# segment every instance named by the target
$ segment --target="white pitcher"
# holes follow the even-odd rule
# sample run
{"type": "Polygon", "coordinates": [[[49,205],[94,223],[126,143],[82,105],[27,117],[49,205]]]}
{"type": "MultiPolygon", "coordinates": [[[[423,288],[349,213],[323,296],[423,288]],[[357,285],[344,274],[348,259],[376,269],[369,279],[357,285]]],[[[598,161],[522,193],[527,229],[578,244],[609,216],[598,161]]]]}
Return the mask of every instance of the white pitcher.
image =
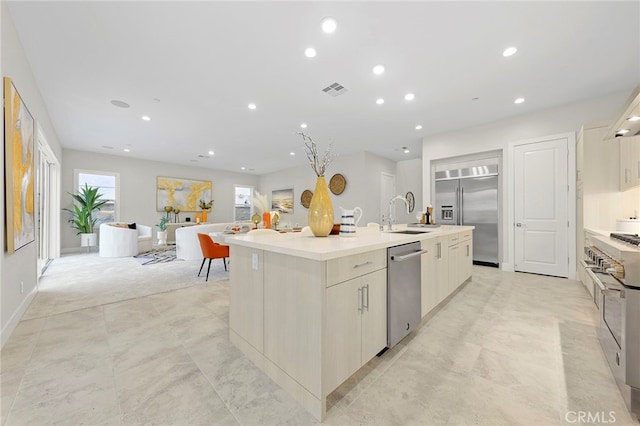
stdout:
{"type": "Polygon", "coordinates": [[[357,225],[362,217],[363,213],[361,207],[356,207],[350,210],[340,207],[341,211],[340,236],[355,236],[356,230],[357,225]],[[360,212],[356,220],[354,216],[356,212],[360,212]]]}

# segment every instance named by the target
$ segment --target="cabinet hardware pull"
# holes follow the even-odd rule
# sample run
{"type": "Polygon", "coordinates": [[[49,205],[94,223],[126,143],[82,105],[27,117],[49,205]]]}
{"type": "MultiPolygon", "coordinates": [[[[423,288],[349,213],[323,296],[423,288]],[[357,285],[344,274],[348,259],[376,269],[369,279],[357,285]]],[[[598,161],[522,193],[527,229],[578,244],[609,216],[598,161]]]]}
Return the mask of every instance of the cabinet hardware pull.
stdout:
{"type": "Polygon", "coordinates": [[[372,264],[374,262],[369,261],[359,264],[357,264],[353,266],[354,269],[357,268],[372,264]]]}
{"type": "Polygon", "coordinates": [[[359,287],[361,288],[358,288],[358,310],[361,314],[363,311],[363,305],[364,307],[363,298],[363,287],[359,287]]]}
{"type": "Polygon", "coordinates": [[[440,259],[442,257],[441,246],[442,248],[442,243],[440,242],[438,243],[437,244],[438,250],[437,254],[437,258],[440,259]]]}
{"type": "Polygon", "coordinates": [[[369,285],[366,285],[362,287],[363,305],[362,311],[364,314],[365,308],[368,313],[369,309],[369,285]],[[365,289],[366,291],[366,298],[365,295],[365,289]],[[366,303],[365,301],[366,299],[366,303]]]}
{"type": "Polygon", "coordinates": [[[470,253],[469,254],[470,248],[470,247],[468,244],[466,247],[466,256],[468,257],[470,253]]]}

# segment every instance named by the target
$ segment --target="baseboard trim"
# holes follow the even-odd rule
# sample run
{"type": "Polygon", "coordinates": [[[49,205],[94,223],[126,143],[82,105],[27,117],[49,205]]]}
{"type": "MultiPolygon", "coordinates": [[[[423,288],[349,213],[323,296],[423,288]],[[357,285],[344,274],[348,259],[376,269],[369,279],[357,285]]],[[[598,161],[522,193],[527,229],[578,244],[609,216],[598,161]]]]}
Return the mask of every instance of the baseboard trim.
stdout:
{"type": "Polygon", "coordinates": [[[37,292],[37,288],[34,288],[25,298],[18,308],[7,323],[3,328],[0,333],[0,348],[2,348],[7,341],[33,300],[37,292]]]}

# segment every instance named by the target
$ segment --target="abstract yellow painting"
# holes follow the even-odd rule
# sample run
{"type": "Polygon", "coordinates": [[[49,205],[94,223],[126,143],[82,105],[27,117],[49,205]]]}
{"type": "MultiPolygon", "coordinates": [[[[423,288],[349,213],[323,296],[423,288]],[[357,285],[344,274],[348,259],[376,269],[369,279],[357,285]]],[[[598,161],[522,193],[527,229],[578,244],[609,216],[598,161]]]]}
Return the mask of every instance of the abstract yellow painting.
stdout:
{"type": "Polygon", "coordinates": [[[9,77],[4,77],[5,141],[5,166],[6,174],[5,178],[6,210],[6,249],[8,253],[12,253],[35,240],[35,210],[34,187],[35,176],[34,153],[34,120],[9,77]]]}
{"type": "Polygon", "coordinates": [[[190,212],[197,211],[199,202],[201,199],[208,203],[212,198],[212,185],[211,181],[207,181],[158,176],[156,188],[157,192],[157,211],[163,212],[166,205],[170,206],[183,212],[190,212]]]}

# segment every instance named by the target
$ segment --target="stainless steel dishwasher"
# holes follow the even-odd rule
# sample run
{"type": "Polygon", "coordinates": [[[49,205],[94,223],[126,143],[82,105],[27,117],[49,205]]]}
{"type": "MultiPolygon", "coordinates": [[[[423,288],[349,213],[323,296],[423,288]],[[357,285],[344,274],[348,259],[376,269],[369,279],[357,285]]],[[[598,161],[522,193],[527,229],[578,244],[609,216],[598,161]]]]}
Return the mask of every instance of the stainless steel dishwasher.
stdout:
{"type": "Polygon", "coordinates": [[[418,325],[421,320],[421,255],[428,250],[421,250],[420,241],[388,248],[387,279],[388,302],[387,313],[387,347],[392,348],[418,325]]]}

